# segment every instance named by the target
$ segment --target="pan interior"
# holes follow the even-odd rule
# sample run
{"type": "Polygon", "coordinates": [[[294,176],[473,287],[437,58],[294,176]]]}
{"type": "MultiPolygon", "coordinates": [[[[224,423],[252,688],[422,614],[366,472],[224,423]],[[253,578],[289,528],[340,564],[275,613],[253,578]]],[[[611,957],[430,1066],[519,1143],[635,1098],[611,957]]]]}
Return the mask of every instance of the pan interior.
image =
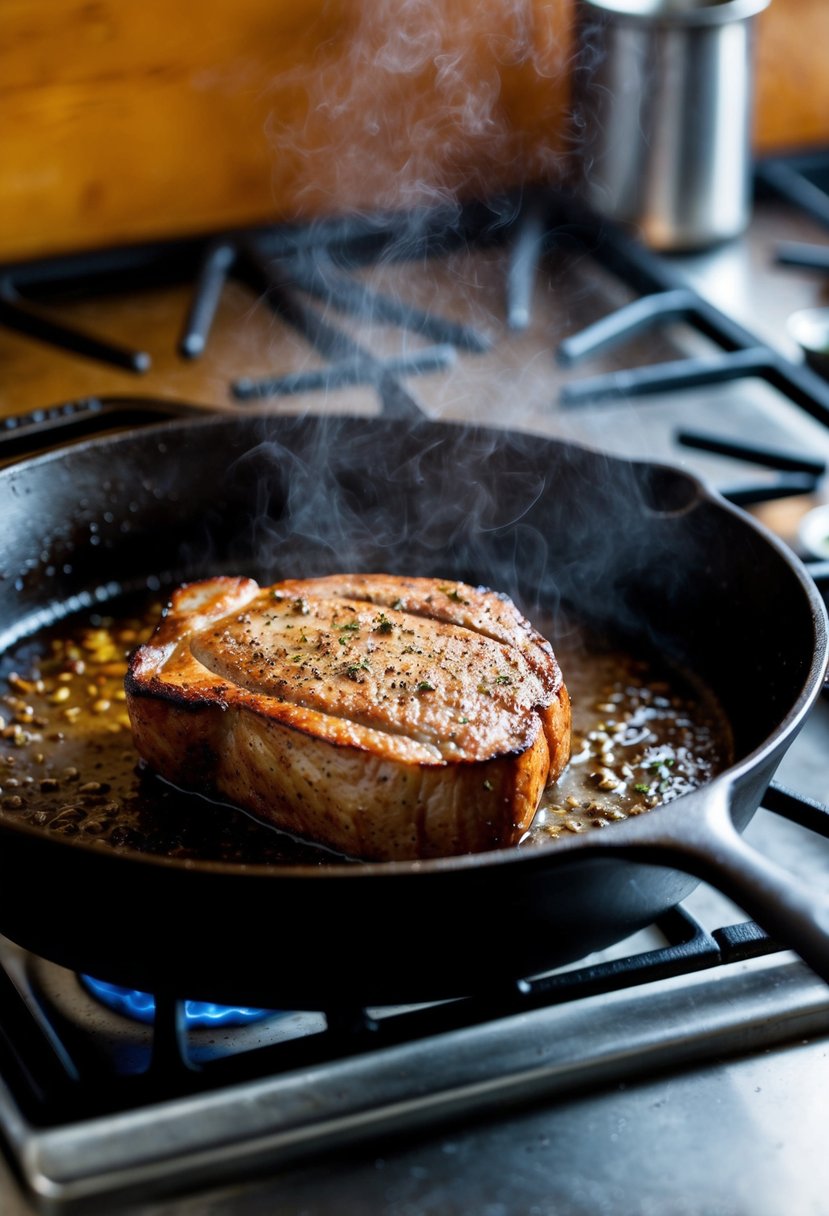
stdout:
{"type": "MultiPolygon", "coordinates": [[[[163,597],[148,591],[87,610],[35,633],[0,660],[0,698],[9,723],[0,742],[0,815],[12,822],[26,823],[62,839],[174,859],[252,865],[324,865],[348,859],[259,822],[236,809],[172,787],[141,764],[133,747],[123,685],[128,653],[148,636],[159,616],[163,597]]],[[[523,846],[544,845],[562,836],[600,829],[678,797],[710,779],[732,759],[729,725],[710,692],[697,680],[656,656],[631,651],[579,626],[570,614],[562,612],[538,625],[553,640],[574,707],[573,760],[555,786],[549,788],[523,846]]]]}
{"type": "MultiPolygon", "coordinates": [[[[220,572],[253,574],[263,582],[351,569],[458,578],[510,594],[542,632],[549,627],[558,650],[567,646],[567,607],[594,636],[612,635],[635,652],[667,656],[713,692],[732,728],[734,755],[739,759],[762,745],[800,696],[814,658],[815,622],[802,586],[779,551],[738,516],[700,494],[695,482],[672,470],[624,462],[545,440],[428,424],[411,427],[349,419],[177,425],[76,449],[55,460],[34,461],[0,480],[0,502],[9,508],[5,561],[18,576],[0,586],[0,628],[8,639],[79,608],[104,609],[127,586],[158,594],[166,584],[220,572]],[[777,628],[778,620],[790,622],[785,635],[777,628]]],[[[204,803],[198,816],[220,816],[218,831],[242,840],[263,830],[204,803]]],[[[127,831],[118,846],[129,850],[137,844],[127,831]]],[[[163,800],[180,804],[179,792],[166,789],[163,800]]]]}

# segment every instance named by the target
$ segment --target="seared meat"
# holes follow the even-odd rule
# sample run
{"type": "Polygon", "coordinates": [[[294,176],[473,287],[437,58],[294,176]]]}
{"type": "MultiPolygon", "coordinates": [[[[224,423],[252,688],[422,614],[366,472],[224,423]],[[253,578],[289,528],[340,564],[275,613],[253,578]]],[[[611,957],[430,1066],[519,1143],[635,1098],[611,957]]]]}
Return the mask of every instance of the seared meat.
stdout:
{"type": "Polygon", "coordinates": [[[428,857],[489,849],[516,843],[531,822],[546,783],[557,778],[569,758],[570,703],[551,647],[502,595],[454,582],[383,575],[341,575],[283,582],[266,589],[246,578],[215,578],[178,589],[152,640],[133,655],[126,681],[127,700],[137,750],[155,770],[175,784],[227,800],[284,829],[352,856],[383,860],[428,857]]]}

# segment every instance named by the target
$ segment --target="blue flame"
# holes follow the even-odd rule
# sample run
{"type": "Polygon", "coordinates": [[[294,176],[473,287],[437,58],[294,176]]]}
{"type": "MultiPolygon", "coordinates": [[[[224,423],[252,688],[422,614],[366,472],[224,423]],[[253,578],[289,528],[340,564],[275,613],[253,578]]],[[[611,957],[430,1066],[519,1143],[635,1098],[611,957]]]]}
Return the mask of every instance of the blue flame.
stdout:
{"type": "MultiPolygon", "coordinates": [[[[88,991],[106,1006],[123,1015],[146,1024],[152,1024],[155,1016],[155,1001],[152,995],[99,980],[82,974],[81,979],[88,991]]],[[[187,1027],[221,1026],[237,1026],[251,1023],[273,1015],[274,1011],[245,1007],[227,1006],[187,1000],[184,1005],[187,1027]]]]}

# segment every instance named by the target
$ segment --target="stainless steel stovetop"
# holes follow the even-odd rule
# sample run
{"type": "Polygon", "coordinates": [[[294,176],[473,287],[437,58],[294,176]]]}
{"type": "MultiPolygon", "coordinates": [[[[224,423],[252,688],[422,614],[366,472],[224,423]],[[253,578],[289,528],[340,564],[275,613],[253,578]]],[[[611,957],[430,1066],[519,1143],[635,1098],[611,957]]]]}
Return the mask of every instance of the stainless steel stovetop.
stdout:
{"type": "MultiPolygon", "coordinates": [[[[825,1212],[829,1167],[824,1147],[829,1026],[829,990],[787,951],[742,958],[737,949],[729,963],[599,991],[371,1050],[306,1061],[279,1074],[104,1116],[37,1126],[18,1109],[0,1075],[0,1121],[10,1152],[0,1164],[0,1210],[4,1216],[29,1216],[39,1208],[141,1212],[146,1216],[393,1214],[397,1216],[603,1213],[750,1216],[825,1212]]],[[[673,461],[730,490],[776,485],[778,473],[676,446],[676,430],[683,426],[829,460],[829,429],[758,377],[567,408],[559,401],[562,388],[588,374],[711,352],[711,343],[685,322],[671,323],[566,370],[552,356],[560,341],[638,295],[579,248],[551,252],[538,267],[529,328],[512,332],[504,322],[507,249],[497,245],[482,252],[457,251],[424,264],[369,266],[360,276],[376,288],[400,291],[495,339],[488,353],[462,353],[436,372],[403,379],[406,390],[424,412],[456,421],[471,419],[581,440],[619,453],[673,461]]],[[[781,199],[763,199],[746,239],[701,256],[671,259],[671,271],[774,350],[797,362],[799,354],[784,326],[790,312],[822,299],[823,280],[773,263],[774,246],[782,239],[826,243],[825,228],[781,199]]],[[[235,408],[226,386],[233,375],[316,370],[320,355],[276,328],[268,310],[233,282],[225,290],[215,337],[198,366],[162,354],[140,392],[195,401],[207,409],[235,408]],[[226,355],[233,333],[253,362],[241,367],[226,355]]],[[[124,1068],[138,1068],[148,1054],[147,1032],[118,1015],[100,1012],[73,976],[0,940],[0,960],[33,1010],[57,1009],[59,1025],[92,1030],[96,1053],[124,1068]]],[[[759,811],[746,836],[819,890],[829,887],[829,842],[767,811],[759,811]]],[[[822,700],[782,764],[779,783],[821,802],[829,802],[829,701],[822,700]]],[[[165,286],[142,294],[139,307],[120,296],[110,314],[112,332],[125,338],[144,317],[174,333],[187,289],[165,286]]],[[[363,385],[286,397],[257,408],[375,411],[377,397],[363,385]]],[[[827,498],[822,482],[805,495],[762,503],[753,509],[792,544],[803,512],[827,498]]],[[[136,392],[128,374],[77,360],[68,378],[74,395],[136,392]]],[[[683,906],[707,931],[742,924],[745,914],[703,884],[683,906]]],[[[245,1046],[293,1041],[318,1028],[318,1015],[291,1015],[243,1031],[245,1046]]],[[[7,415],[57,404],[37,371],[8,390],[7,415]]],[[[570,969],[578,971],[665,945],[656,928],[570,969]]],[[[232,1032],[194,1034],[193,1052],[207,1057],[233,1050],[232,1032]]],[[[76,321],[95,323],[97,303],[78,299],[64,305],[76,321]]],[[[372,350],[395,354],[399,336],[372,326],[372,350]]],[[[27,339],[1,336],[20,367],[27,339]]],[[[368,340],[358,318],[339,322],[352,337],[368,340]]]]}

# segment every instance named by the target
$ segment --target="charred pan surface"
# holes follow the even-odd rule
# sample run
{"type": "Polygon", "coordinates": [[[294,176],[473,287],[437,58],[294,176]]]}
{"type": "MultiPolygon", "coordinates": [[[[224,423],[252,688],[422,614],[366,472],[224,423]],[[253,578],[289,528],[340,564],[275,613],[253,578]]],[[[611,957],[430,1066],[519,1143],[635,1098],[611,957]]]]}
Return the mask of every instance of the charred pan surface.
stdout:
{"type": "Polygon", "coordinates": [[[126,681],[128,707],[137,750],[158,773],[182,787],[227,799],[279,827],[349,855],[376,860],[407,859],[480,851],[516,843],[532,820],[545,785],[559,776],[570,754],[570,703],[552,648],[503,595],[461,583],[380,575],[344,575],[283,582],[263,590],[252,579],[215,578],[179,589],[150,641],[132,657],[126,681]]]}

